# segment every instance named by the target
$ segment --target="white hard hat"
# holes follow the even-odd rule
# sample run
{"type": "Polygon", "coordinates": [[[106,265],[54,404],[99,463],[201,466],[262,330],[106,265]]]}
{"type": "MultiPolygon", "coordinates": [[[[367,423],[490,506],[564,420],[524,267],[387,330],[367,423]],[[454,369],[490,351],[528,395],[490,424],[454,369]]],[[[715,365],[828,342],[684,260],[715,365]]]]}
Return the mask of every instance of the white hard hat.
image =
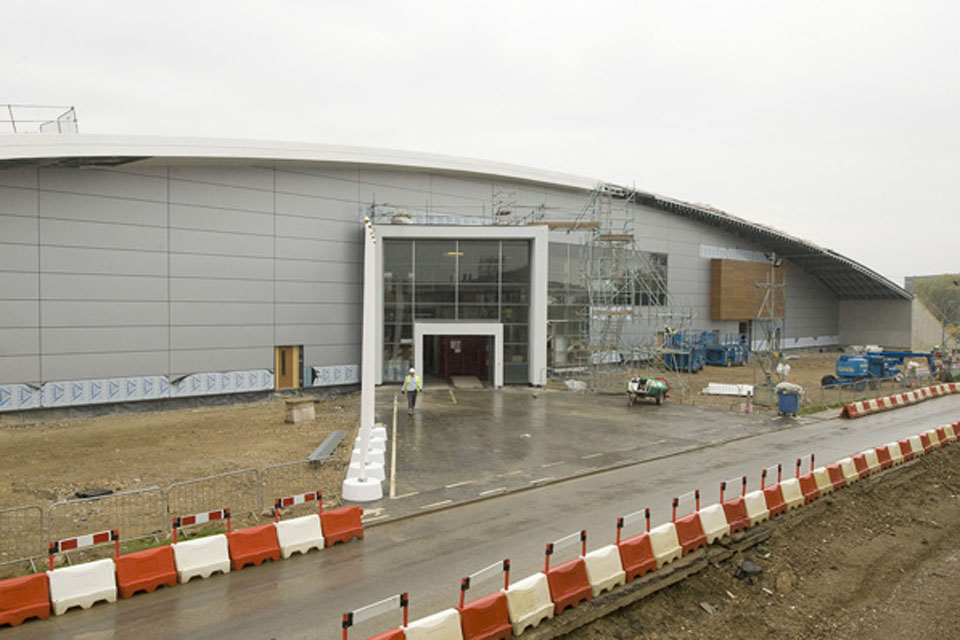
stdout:
{"type": "Polygon", "coordinates": [[[408,372],[412,374],[415,373],[415,368],[411,367],[408,372]]]}

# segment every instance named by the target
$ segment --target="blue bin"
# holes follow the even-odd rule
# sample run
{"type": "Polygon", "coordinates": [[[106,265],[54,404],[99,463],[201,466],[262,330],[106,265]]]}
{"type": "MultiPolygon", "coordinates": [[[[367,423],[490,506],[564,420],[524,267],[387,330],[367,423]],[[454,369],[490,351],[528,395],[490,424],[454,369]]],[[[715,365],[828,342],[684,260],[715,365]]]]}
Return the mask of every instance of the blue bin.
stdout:
{"type": "Polygon", "coordinates": [[[779,413],[782,415],[790,414],[796,416],[799,408],[799,393],[791,392],[778,391],[778,405],[779,413]]]}

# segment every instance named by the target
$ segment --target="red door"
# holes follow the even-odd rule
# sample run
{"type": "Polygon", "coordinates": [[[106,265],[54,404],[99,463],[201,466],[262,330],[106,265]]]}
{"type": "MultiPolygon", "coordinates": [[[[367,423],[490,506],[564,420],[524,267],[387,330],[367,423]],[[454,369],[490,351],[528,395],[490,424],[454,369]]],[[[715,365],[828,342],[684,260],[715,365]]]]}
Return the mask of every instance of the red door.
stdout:
{"type": "Polygon", "coordinates": [[[488,338],[484,336],[442,336],[440,340],[441,357],[440,361],[442,377],[448,377],[458,375],[473,375],[482,380],[486,380],[488,375],[487,368],[487,346],[488,338]]]}

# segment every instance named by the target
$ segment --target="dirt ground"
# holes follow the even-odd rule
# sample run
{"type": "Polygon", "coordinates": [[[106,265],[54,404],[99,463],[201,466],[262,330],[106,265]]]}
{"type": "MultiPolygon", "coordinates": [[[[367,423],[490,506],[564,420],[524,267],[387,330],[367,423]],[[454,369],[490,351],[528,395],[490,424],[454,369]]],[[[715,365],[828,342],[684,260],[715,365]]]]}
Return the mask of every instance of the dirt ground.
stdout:
{"type": "Polygon", "coordinates": [[[956,587],[960,579],[960,467],[960,447],[952,445],[871,483],[863,482],[821,499],[825,506],[803,519],[778,525],[766,542],[724,563],[708,567],[705,571],[564,637],[570,640],[641,640],[741,638],[883,638],[960,637],[960,619],[955,615],[956,587]],[[750,560],[763,569],[757,577],[738,578],[736,574],[743,560],[750,560]]]}
{"type": "MultiPolygon", "coordinates": [[[[76,491],[87,488],[105,488],[117,491],[155,486],[166,487],[173,483],[231,471],[305,459],[333,429],[346,430],[345,443],[352,443],[359,420],[359,393],[318,400],[315,405],[317,418],[313,423],[285,424],[283,400],[278,398],[252,404],[142,413],[125,413],[94,418],[61,420],[34,424],[8,424],[0,427],[0,450],[4,455],[0,469],[0,508],[49,503],[74,497],[76,491]]],[[[343,461],[349,460],[350,451],[342,443],[337,452],[343,461]]]]}

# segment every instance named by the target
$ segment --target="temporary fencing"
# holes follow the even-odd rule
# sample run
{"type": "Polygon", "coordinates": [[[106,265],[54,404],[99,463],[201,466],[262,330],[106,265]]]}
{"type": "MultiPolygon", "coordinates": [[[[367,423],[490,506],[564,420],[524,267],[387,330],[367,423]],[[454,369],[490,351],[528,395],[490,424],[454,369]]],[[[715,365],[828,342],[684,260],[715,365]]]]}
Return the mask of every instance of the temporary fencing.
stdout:
{"type": "MultiPolygon", "coordinates": [[[[268,466],[260,470],[260,494],[265,502],[264,508],[272,508],[274,504],[274,499],[279,496],[289,496],[315,491],[322,486],[331,487],[336,484],[339,488],[339,483],[323,482],[324,477],[333,473],[340,474],[336,466],[318,465],[309,460],[301,460],[268,466]]],[[[287,515],[296,516],[316,512],[316,505],[308,506],[300,506],[301,502],[289,506],[287,515]]],[[[337,498],[336,494],[330,493],[327,497],[337,498]]]]}
{"type": "Polygon", "coordinates": [[[228,504],[233,516],[253,525],[258,522],[259,514],[263,512],[263,503],[260,491],[260,472],[255,469],[245,469],[177,483],[170,486],[167,491],[168,511],[172,514],[196,513],[216,510],[228,504]]]}
{"type": "Polygon", "coordinates": [[[157,486],[143,489],[117,492],[102,496],[57,502],[48,507],[47,520],[48,528],[47,535],[51,538],[61,538],[78,535],[93,528],[121,528],[125,540],[162,535],[168,531],[166,504],[163,490],[157,486]]]}
{"type": "MultiPolygon", "coordinates": [[[[45,523],[43,511],[40,506],[31,505],[0,510],[0,565],[18,562],[29,562],[33,565],[34,559],[42,556],[46,540],[45,533],[45,523]]],[[[35,570],[36,566],[31,566],[35,570]]]]}
{"type": "MultiPolygon", "coordinates": [[[[348,640],[348,631],[353,626],[397,610],[402,610],[402,626],[406,626],[408,622],[408,614],[409,602],[407,593],[401,593],[343,614],[342,621],[342,640],[348,640]]],[[[404,634],[400,628],[396,628],[390,631],[374,636],[383,640],[390,638],[403,638],[404,634]]]]}

